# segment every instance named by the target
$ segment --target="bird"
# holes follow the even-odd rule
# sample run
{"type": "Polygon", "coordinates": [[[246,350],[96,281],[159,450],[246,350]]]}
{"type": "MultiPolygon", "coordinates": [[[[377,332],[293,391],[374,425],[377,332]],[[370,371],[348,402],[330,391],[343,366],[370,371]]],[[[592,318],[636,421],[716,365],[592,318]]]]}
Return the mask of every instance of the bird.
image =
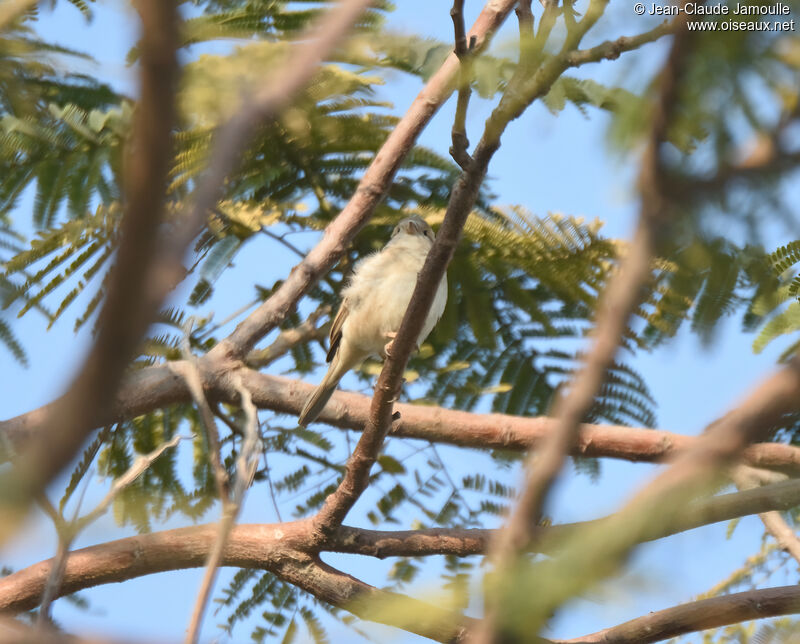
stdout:
{"type": "MultiPolygon", "coordinates": [[[[297,425],[305,427],[317,418],[337,387],[340,380],[349,370],[357,368],[367,357],[376,356],[386,358],[411,299],[419,274],[436,237],[432,229],[418,214],[400,220],[394,229],[388,242],[381,250],[362,259],[355,266],[347,285],[342,292],[342,303],[331,325],[329,350],[326,357],[329,367],[326,375],[309,398],[299,416],[297,425]]],[[[417,348],[424,341],[443,314],[447,299],[447,277],[443,275],[417,341],[417,348]]]]}

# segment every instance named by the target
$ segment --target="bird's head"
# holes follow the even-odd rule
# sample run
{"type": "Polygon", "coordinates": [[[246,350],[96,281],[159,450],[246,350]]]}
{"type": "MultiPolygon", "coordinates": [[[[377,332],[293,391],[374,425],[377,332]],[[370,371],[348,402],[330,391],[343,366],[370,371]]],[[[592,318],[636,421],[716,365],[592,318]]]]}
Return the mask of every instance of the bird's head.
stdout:
{"type": "Polygon", "coordinates": [[[391,236],[393,238],[399,235],[414,235],[424,237],[428,239],[431,243],[435,240],[435,235],[431,227],[418,215],[413,215],[400,221],[394,229],[391,236]]]}

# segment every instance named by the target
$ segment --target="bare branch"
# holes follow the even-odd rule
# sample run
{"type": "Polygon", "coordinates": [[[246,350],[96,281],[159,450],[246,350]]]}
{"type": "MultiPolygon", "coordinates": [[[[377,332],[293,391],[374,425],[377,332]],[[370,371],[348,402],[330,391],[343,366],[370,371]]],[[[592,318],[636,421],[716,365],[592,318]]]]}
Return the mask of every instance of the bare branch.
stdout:
{"type": "Polygon", "coordinates": [[[319,319],[329,316],[331,311],[330,306],[325,305],[312,312],[306,320],[296,327],[282,331],[271,345],[263,349],[251,351],[245,361],[248,366],[256,369],[261,368],[270,364],[287,353],[293,348],[299,345],[304,344],[312,340],[323,341],[328,334],[329,324],[316,327],[319,319]]]}
{"type": "MultiPolygon", "coordinates": [[[[766,529],[776,540],[780,548],[788,553],[800,564],[800,541],[794,531],[780,513],[776,511],[758,513],[759,517],[766,529]]],[[[742,491],[759,487],[760,483],[756,475],[749,472],[744,468],[734,468],[732,476],[737,487],[742,491]]]]}
{"type": "MultiPolygon", "coordinates": [[[[255,567],[267,570],[323,600],[367,619],[399,627],[438,641],[452,641],[467,620],[457,613],[420,601],[379,590],[329,567],[304,551],[310,527],[306,520],[282,524],[235,527],[223,552],[221,564],[240,567],[255,567]],[[394,606],[396,601],[401,603],[402,611],[381,611],[379,607],[394,606]]],[[[72,552],[68,557],[64,580],[60,590],[62,595],[92,586],[121,581],[153,573],[202,566],[217,539],[218,527],[212,524],[132,537],[72,552]]],[[[39,600],[50,561],[45,561],[0,579],[0,611],[17,612],[35,607],[39,600]]]]}
{"type": "MultiPolygon", "coordinates": [[[[526,418],[502,414],[478,414],[436,407],[397,403],[394,408],[402,415],[390,431],[390,435],[477,449],[498,449],[521,451],[536,449],[556,425],[555,419],[547,417],[526,418]]],[[[620,459],[635,462],[659,463],[668,461],[695,445],[698,437],[656,429],[604,425],[582,424],[577,442],[570,453],[577,456],[620,459]]],[[[108,422],[116,422],[135,417],[154,409],[192,400],[183,379],[163,365],[140,370],[130,375],[118,396],[118,408],[108,422]]],[[[313,390],[312,386],[304,382],[242,369],[240,373],[257,407],[296,416],[313,390]]],[[[369,416],[370,397],[338,390],[320,416],[320,421],[340,428],[361,431],[369,416]]],[[[754,467],[774,469],[795,475],[800,474],[800,448],[780,443],[762,443],[747,447],[741,455],[744,462],[754,467]]],[[[23,444],[30,433],[36,433],[43,410],[34,410],[0,424],[0,432],[9,436],[18,444],[23,444]]],[[[204,382],[212,399],[234,405],[239,404],[239,395],[227,380],[225,370],[218,373],[204,371],[204,382]]]]}
{"type": "Polygon", "coordinates": [[[127,151],[124,191],[124,208],[119,245],[106,299],[98,320],[98,331],[94,344],[65,396],[61,398],[44,419],[45,427],[40,437],[21,458],[20,466],[0,480],[5,519],[0,536],[0,541],[14,529],[17,518],[26,511],[29,499],[44,488],[48,481],[68,463],[94,425],[93,419],[108,412],[126,367],[150,321],[150,291],[151,287],[141,266],[147,266],[157,253],[157,232],[163,219],[166,179],[172,150],[171,133],[174,117],[174,92],[178,69],[176,57],[178,15],[175,1],[140,0],[136,3],[143,25],[140,43],[141,94],[134,117],[133,137],[127,151]]]}
{"type": "Polygon", "coordinates": [[[134,482],[167,450],[177,446],[180,441],[190,437],[177,435],[163,443],[147,454],[139,456],[125,473],[115,480],[111,488],[97,506],[88,514],[74,521],[76,533],[92,523],[105,513],[118,494],[134,482]]]}
{"type": "Polygon", "coordinates": [[[246,419],[244,425],[244,440],[237,458],[235,479],[230,499],[223,499],[222,516],[217,527],[217,535],[207,560],[205,573],[192,614],[185,641],[188,644],[195,644],[198,640],[203,618],[230,533],[235,523],[242,506],[246,492],[252,482],[260,452],[260,438],[258,428],[257,410],[253,404],[250,394],[243,385],[238,374],[234,373],[231,378],[239,394],[246,419]]]}
{"type": "MultiPolygon", "coordinates": [[[[58,591],[59,596],[90,587],[170,570],[202,566],[218,540],[218,525],[210,524],[142,535],[98,545],[69,553],[63,583],[58,591]]],[[[434,529],[403,531],[381,531],[342,526],[332,534],[324,550],[383,558],[391,556],[424,556],[438,554],[465,556],[485,553],[492,530],[434,529]]],[[[241,525],[233,528],[219,563],[238,567],[266,569],[281,574],[280,562],[287,559],[305,562],[310,561],[305,554],[313,540],[308,519],[279,524],[241,525]]],[[[785,481],[777,484],[693,502],[684,508],[682,514],[658,534],[650,533],[649,538],[658,538],[711,523],[759,512],[794,507],[800,502],[800,481],[785,481]]],[[[34,608],[40,600],[52,559],[28,567],[0,580],[0,612],[16,612],[34,608]]],[[[538,551],[556,554],[563,548],[565,541],[577,533],[607,523],[608,519],[540,528],[542,537],[535,545],[538,551]]],[[[334,605],[343,605],[344,599],[337,594],[334,605]]],[[[318,587],[314,594],[330,602],[318,587]]],[[[307,590],[313,582],[312,578],[302,582],[307,590]]]]}
{"type": "Polygon", "coordinates": [[[576,50],[566,55],[570,66],[579,66],[584,64],[606,60],[615,60],[623,53],[637,49],[644,45],[655,41],[674,32],[676,28],[680,23],[676,21],[665,21],[656,27],[646,32],[633,36],[623,36],[611,41],[606,41],[594,47],[582,50],[576,50]]]}
{"type": "Polygon", "coordinates": [[[800,359],[796,359],[764,381],[735,409],[708,427],[692,448],[676,458],[674,464],[636,494],[621,511],[587,529],[580,530],[562,543],[563,551],[551,560],[534,564],[525,574],[535,575],[537,580],[560,579],[558,587],[550,587],[546,596],[538,594],[536,612],[548,615],[564,602],[600,579],[613,573],[635,545],[662,533],[684,510],[687,499],[695,497],[704,490],[717,485],[721,469],[731,465],[749,443],[765,436],[783,415],[797,410],[800,399],[800,359]]]}
{"type": "MultiPolygon", "coordinates": [[[[446,554],[461,556],[485,554],[491,538],[497,531],[486,529],[433,529],[398,531],[378,531],[342,526],[324,547],[325,551],[342,552],[378,557],[403,556],[412,557],[446,554]]],[[[693,501],[684,507],[681,514],[660,530],[646,535],[646,541],[656,540],[703,526],[766,511],[785,510],[795,507],[800,499],[800,481],[792,480],[735,493],[724,494],[693,501]]],[[[600,526],[612,516],[594,520],[536,528],[538,539],[528,544],[527,551],[548,554],[557,554],[563,546],[564,541],[580,531],[600,526]]]]}
{"type": "Polygon", "coordinates": [[[459,61],[458,94],[456,112],[451,133],[452,145],[449,151],[453,158],[463,170],[467,170],[472,163],[472,159],[468,152],[469,143],[466,132],[466,118],[471,91],[472,69],[472,43],[468,46],[466,39],[463,14],[464,0],[454,0],[450,13],[454,26],[455,53],[459,61]]]}
{"type": "Polygon", "coordinates": [[[229,498],[228,475],[222,463],[220,438],[213,412],[205,396],[197,358],[192,354],[189,344],[189,336],[191,332],[192,321],[190,317],[184,330],[184,334],[181,340],[181,350],[184,360],[167,362],[167,368],[184,380],[193,400],[199,411],[202,424],[205,430],[208,447],[208,455],[214,475],[218,496],[224,508],[229,498]]]}
{"type": "MultiPolygon", "coordinates": [[[[177,435],[151,452],[136,459],[133,465],[121,476],[115,480],[111,488],[97,506],[89,513],[79,518],[76,516],[71,520],[64,519],[43,495],[39,499],[39,503],[54,523],[58,536],[58,547],[48,577],[41,603],[38,624],[41,628],[49,622],[50,606],[59,593],[70,548],[78,534],[87,526],[103,515],[118,494],[136,480],[166,450],[176,446],[183,437],[177,435]]],[[[78,508],[74,511],[77,515],[78,508]]]]}
{"type": "Polygon", "coordinates": [[[613,642],[617,644],[649,644],[685,634],[751,620],[790,614],[800,612],[800,587],[793,585],[730,594],[723,596],[696,601],[655,612],[608,629],[570,640],[558,640],[558,644],[589,644],[613,642]]]}

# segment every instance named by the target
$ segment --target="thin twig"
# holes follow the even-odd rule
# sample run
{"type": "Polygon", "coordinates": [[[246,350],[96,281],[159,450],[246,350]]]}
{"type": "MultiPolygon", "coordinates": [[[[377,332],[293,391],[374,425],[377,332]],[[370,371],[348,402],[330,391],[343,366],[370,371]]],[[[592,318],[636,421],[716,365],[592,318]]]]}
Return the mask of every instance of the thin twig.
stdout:
{"type": "Polygon", "coordinates": [[[228,475],[222,463],[221,448],[218,428],[215,421],[213,412],[204,393],[202,381],[196,358],[191,351],[189,340],[193,318],[189,317],[181,341],[181,351],[184,361],[172,361],[167,363],[167,368],[183,379],[199,411],[201,421],[205,430],[208,447],[208,456],[214,475],[218,497],[224,506],[229,498],[228,475]]]}
{"type": "Polygon", "coordinates": [[[242,506],[246,492],[252,482],[258,461],[261,443],[258,428],[257,412],[249,392],[243,384],[239,375],[234,373],[231,380],[239,393],[242,407],[245,413],[245,421],[242,430],[244,437],[236,462],[236,471],[229,501],[223,503],[222,515],[217,527],[217,534],[212,548],[209,553],[205,568],[205,572],[187,631],[185,644],[197,644],[204,615],[223,556],[228,539],[242,506]]]}
{"type": "Polygon", "coordinates": [[[178,435],[163,443],[147,454],[139,456],[125,473],[114,481],[113,485],[96,507],[89,513],[74,521],[76,531],[80,531],[103,515],[120,492],[133,483],[167,450],[177,446],[180,441],[191,437],[178,435]]]}
{"type": "Polygon", "coordinates": [[[679,20],[671,21],[665,21],[648,31],[634,36],[623,36],[611,41],[606,41],[594,47],[570,52],[567,57],[569,65],[573,67],[604,60],[615,60],[623,53],[637,49],[644,45],[655,41],[674,32],[681,23],[679,20]]]}
{"type": "Polygon", "coordinates": [[[107,493],[94,509],[86,515],[78,517],[80,503],[76,506],[73,518],[69,521],[63,518],[43,494],[38,500],[39,504],[53,521],[58,535],[58,543],[56,555],[53,559],[41,602],[38,620],[38,627],[43,628],[50,623],[50,608],[53,601],[59,596],[67,561],[72,544],[80,532],[103,515],[119,493],[135,481],[157,459],[168,449],[176,446],[183,436],[175,436],[149,453],[138,457],[134,463],[123,475],[116,479],[107,493]]]}
{"type": "Polygon", "coordinates": [[[294,347],[315,340],[322,341],[327,336],[329,327],[328,323],[317,328],[317,322],[322,318],[329,317],[331,309],[329,305],[323,305],[310,314],[304,322],[292,329],[283,330],[271,345],[263,349],[250,351],[246,359],[246,364],[253,368],[263,368],[289,352],[294,347]]]}
{"type": "Polygon", "coordinates": [[[453,158],[463,170],[468,169],[473,161],[468,152],[469,143],[466,131],[466,118],[471,92],[473,61],[472,43],[467,44],[463,14],[464,0],[454,0],[450,13],[454,27],[454,38],[455,46],[454,51],[459,61],[458,91],[456,112],[451,133],[452,144],[449,152],[453,158]]]}

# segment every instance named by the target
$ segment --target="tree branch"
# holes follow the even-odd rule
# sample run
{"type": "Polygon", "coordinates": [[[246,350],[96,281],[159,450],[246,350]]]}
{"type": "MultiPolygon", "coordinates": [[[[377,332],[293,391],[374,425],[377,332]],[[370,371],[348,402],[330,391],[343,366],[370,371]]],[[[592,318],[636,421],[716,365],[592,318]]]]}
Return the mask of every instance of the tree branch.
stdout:
{"type": "Polygon", "coordinates": [[[339,525],[368,485],[370,472],[392,423],[392,408],[401,386],[401,378],[421,330],[439,284],[454,253],[465,221],[475,202],[490,159],[496,149],[484,146],[481,157],[476,156],[468,171],[462,173],[453,189],[443,222],[420,273],[408,307],[392,344],[392,352],[385,362],[375,387],[367,423],[360,439],[348,461],[344,478],[335,492],[326,499],[315,520],[315,525],[320,535],[339,525]]]}
{"type": "Polygon", "coordinates": [[[589,644],[602,643],[627,644],[649,644],[693,632],[751,620],[790,614],[800,612],[800,587],[793,585],[737,593],[691,602],[659,611],[592,634],[569,640],[559,640],[557,644],[589,644]]]}
{"type": "Polygon", "coordinates": [[[106,299],[99,316],[96,340],[68,391],[42,420],[44,427],[38,439],[20,459],[19,467],[0,478],[4,521],[0,534],[0,543],[13,531],[19,519],[27,510],[28,503],[72,458],[94,426],[93,419],[108,412],[126,367],[150,321],[150,284],[142,267],[148,265],[157,253],[157,233],[163,219],[166,182],[172,150],[171,132],[174,119],[174,93],[178,70],[176,55],[178,20],[176,4],[171,0],[140,0],[135,3],[142,22],[140,73],[141,93],[134,117],[133,136],[126,152],[123,217],[119,245],[106,299]]]}
{"type": "Polygon", "coordinates": [[[317,328],[317,322],[322,318],[330,315],[331,308],[326,305],[320,307],[309,315],[307,319],[295,328],[283,330],[270,346],[263,349],[251,351],[247,356],[245,362],[251,368],[258,369],[270,364],[290,351],[295,347],[313,340],[322,341],[328,336],[329,327],[327,323],[317,328]]]}
{"type": "MultiPolygon", "coordinates": [[[[556,425],[556,420],[548,417],[527,418],[502,414],[479,414],[436,407],[396,403],[395,408],[402,416],[390,429],[390,435],[477,449],[499,449],[517,451],[536,449],[556,425]]],[[[663,430],[604,425],[582,424],[577,441],[571,452],[575,456],[618,459],[636,462],[658,463],[670,461],[696,444],[699,438],[663,430]]],[[[140,370],[130,375],[119,392],[115,414],[97,424],[126,420],[155,409],[192,400],[184,382],[164,365],[140,370]]],[[[296,416],[315,387],[301,381],[240,369],[241,376],[257,407],[296,416]]],[[[338,390],[320,416],[319,421],[341,428],[361,431],[368,420],[370,397],[338,390]]],[[[752,466],[779,470],[795,475],[800,474],[800,448],[780,443],[762,443],[747,447],[742,454],[742,460],[752,466]]],[[[41,408],[0,423],[0,431],[20,445],[39,431],[38,423],[46,408],[41,408]]],[[[227,371],[216,372],[201,372],[212,399],[234,405],[239,401],[238,395],[226,378],[227,371]]]]}
{"type": "Polygon", "coordinates": [[[581,50],[576,50],[567,54],[568,63],[572,67],[604,60],[615,60],[623,53],[637,49],[644,45],[657,40],[674,32],[680,23],[676,21],[665,21],[656,27],[646,32],[633,36],[623,36],[611,41],[606,41],[594,47],[581,50]]]}
{"type": "MultiPolygon", "coordinates": [[[[453,641],[469,620],[454,612],[397,594],[379,590],[328,566],[306,552],[309,529],[308,520],[281,524],[236,526],[223,550],[222,565],[259,568],[270,571],[322,600],[367,619],[394,626],[442,642],[453,641]],[[403,611],[380,610],[400,605],[403,611]]],[[[217,525],[200,526],[136,536],[71,552],[67,560],[60,595],[70,594],[84,588],[126,580],[154,573],[202,566],[217,538],[217,525]]],[[[38,604],[50,564],[50,559],[0,579],[0,612],[17,612],[34,608],[38,604]]]]}
{"type": "Polygon", "coordinates": [[[473,42],[467,43],[465,32],[463,12],[464,0],[454,0],[450,13],[454,27],[455,53],[459,62],[458,89],[456,112],[451,132],[452,145],[449,151],[454,160],[463,170],[467,170],[472,163],[472,159],[468,152],[469,143],[466,132],[466,118],[471,91],[473,47],[473,42]]]}
{"type": "MultiPolygon", "coordinates": [[[[776,511],[760,512],[759,517],[767,531],[774,537],[780,548],[792,556],[796,562],[800,565],[800,541],[794,531],[780,513],[776,511]]],[[[732,477],[737,487],[741,490],[758,489],[760,483],[755,476],[747,472],[745,468],[734,468],[732,477]]]]}
{"type": "MultiPolygon", "coordinates": [[[[66,556],[63,581],[55,595],[61,596],[87,588],[165,571],[203,566],[218,539],[218,525],[208,524],[125,538],[71,552],[66,556]]],[[[431,529],[404,531],[382,531],[343,526],[335,531],[323,547],[324,551],[358,554],[372,557],[449,555],[464,556],[484,554],[493,531],[482,529],[431,529]]],[[[316,563],[306,553],[311,549],[313,540],[308,519],[276,524],[239,525],[233,528],[222,551],[221,565],[264,569],[286,575],[289,568],[316,563]]],[[[657,534],[651,533],[648,538],[655,539],[698,527],[759,512],[788,509],[800,503],[800,481],[785,481],[777,484],[696,501],[686,506],[681,515],[657,534]]],[[[18,612],[35,608],[40,602],[53,559],[33,565],[0,579],[0,612],[18,612]]],[[[557,555],[566,540],[581,531],[599,526],[612,518],[539,528],[541,538],[534,544],[537,551],[557,555]]],[[[297,583],[322,599],[351,610],[342,598],[330,597],[321,590],[313,591],[311,579],[297,583]]],[[[297,568],[291,573],[294,584],[300,574],[297,568]]]]}
{"type": "Polygon", "coordinates": [[[242,408],[246,414],[243,430],[244,439],[236,461],[236,469],[233,487],[228,496],[222,498],[222,516],[217,525],[217,534],[206,563],[205,572],[195,604],[185,640],[186,644],[195,644],[198,640],[203,618],[213,587],[227,541],[241,509],[247,489],[251,485],[260,453],[261,442],[258,427],[257,411],[248,392],[242,384],[239,374],[235,373],[232,377],[233,383],[239,394],[242,408]]]}
{"type": "Polygon", "coordinates": [[[558,578],[559,583],[548,587],[548,592],[535,594],[537,606],[529,612],[548,616],[563,603],[599,580],[615,572],[635,545],[659,535],[683,513],[688,499],[717,484],[721,469],[733,463],[747,444],[764,437],[782,416],[796,410],[800,402],[800,359],[796,359],[764,381],[745,400],[741,405],[710,426],[691,448],[675,459],[674,464],[641,490],[618,512],[593,526],[578,531],[562,542],[564,550],[551,560],[533,564],[528,570],[521,565],[520,574],[541,584],[558,578]]]}

